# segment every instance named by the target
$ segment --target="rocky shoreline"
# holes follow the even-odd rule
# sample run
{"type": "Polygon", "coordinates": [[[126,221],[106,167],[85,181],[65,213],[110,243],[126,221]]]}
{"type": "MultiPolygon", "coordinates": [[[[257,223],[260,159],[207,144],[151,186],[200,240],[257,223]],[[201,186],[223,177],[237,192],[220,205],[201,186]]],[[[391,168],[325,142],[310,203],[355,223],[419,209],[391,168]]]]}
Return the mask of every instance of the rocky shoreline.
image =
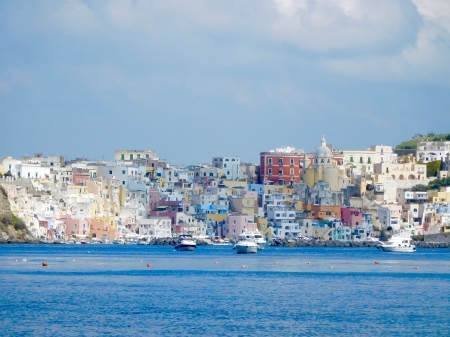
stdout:
{"type": "MultiPolygon", "coordinates": [[[[282,239],[273,239],[271,242],[271,246],[292,247],[343,247],[366,248],[373,248],[377,246],[378,242],[365,242],[348,242],[328,240],[304,240],[282,239]]],[[[421,241],[413,241],[413,244],[418,248],[450,248],[450,243],[436,243],[421,241]]]]}
{"type": "MultiPolygon", "coordinates": [[[[279,247],[342,247],[365,248],[375,248],[379,242],[347,242],[328,240],[304,240],[282,239],[274,239],[270,242],[270,246],[279,247]]],[[[4,236],[0,236],[0,244],[61,244],[65,242],[58,242],[60,241],[50,242],[41,241],[29,235],[25,235],[23,239],[13,238],[9,238],[4,236]]],[[[443,243],[419,241],[413,241],[413,244],[418,248],[450,248],[450,243],[443,243]]],[[[174,238],[158,238],[150,241],[149,245],[175,246],[178,240],[174,238]]],[[[211,245],[211,242],[203,239],[197,239],[196,241],[198,246],[211,245]]]]}

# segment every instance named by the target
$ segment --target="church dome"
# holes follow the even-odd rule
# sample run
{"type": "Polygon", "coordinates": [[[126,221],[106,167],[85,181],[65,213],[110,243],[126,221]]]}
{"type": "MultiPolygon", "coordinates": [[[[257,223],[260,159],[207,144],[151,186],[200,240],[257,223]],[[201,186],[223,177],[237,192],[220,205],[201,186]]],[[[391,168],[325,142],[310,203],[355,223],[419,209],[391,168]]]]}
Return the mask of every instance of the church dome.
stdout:
{"type": "Polygon", "coordinates": [[[332,152],[326,145],[326,141],[324,137],[323,137],[321,141],[321,146],[316,149],[314,156],[315,158],[332,157],[332,152]]]}

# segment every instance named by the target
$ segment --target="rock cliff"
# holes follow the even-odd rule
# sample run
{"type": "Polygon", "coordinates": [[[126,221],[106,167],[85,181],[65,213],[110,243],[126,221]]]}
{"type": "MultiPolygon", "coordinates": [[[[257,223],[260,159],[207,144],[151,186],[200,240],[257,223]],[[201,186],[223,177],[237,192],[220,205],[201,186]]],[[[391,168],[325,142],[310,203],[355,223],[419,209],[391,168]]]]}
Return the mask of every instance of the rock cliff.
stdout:
{"type": "Polygon", "coordinates": [[[11,210],[9,201],[7,197],[7,194],[3,187],[0,186],[0,243],[39,243],[39,241],[31,235],[24,222],[13,214],[11,210]]]}

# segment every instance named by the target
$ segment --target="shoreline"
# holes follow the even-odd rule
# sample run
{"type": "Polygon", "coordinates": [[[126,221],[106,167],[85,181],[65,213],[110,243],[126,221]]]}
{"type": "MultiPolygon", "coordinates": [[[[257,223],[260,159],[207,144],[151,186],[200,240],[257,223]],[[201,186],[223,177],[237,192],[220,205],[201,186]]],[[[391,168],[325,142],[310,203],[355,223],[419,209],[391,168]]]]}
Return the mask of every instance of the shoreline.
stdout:
{"type": "MultiPolygon", "coordinates": [[[[342,241],[326,240],[304,240],[282,239],[274,239],[268,244],[273,247],[306,247],[329,248],[376,248],[378,242],[370,242],[366,241],[354,242],[350,241],[346,242],[342,241]]],[[[58,241],[52,242],[48,242],[37,240],[13,239],[11,240],[0,240],[0,244],[26,244],[30,245],[35,244],[42,244],[46,245],[59,244],[65,244],[67,243],[58,241]]],[[[450,243],[429,242],[421,241],[414,241],[413,244],[418,248],[431,248],[441,249],[450,248],[450,243]]],[[[148,245],[155,246],[176,246],[176,239],[170,238],[160,238],[158,239],[154,239],[148,243],[148,245]]],[[[197,239],[197,245],[200,246],[211,245],[210,243],[201,239],[197,239]]]]}

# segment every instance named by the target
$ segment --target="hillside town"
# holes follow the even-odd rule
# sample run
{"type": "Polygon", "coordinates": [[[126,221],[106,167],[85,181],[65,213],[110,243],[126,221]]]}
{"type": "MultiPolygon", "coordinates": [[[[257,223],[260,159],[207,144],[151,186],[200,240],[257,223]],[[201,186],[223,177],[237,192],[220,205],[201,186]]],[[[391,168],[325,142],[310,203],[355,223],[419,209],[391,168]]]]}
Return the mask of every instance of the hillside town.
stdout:
{"type": "MultiPolygon", "coordinates": [[[[8,198],[12,213],[23,221],[33,236],[43,241],[78,242],[82,240],[104,243],[120,240],[127,242],[147,242],[156,238],[173,238],[185,233],[203,239],[225,238],[235,240],[246,231],[258,229],[269,243],[272,239],[312,239],[346,241],[367,241],[386,233],[406,232],[413,236],[430,235],[445,237],[450,233],[450,187],[443,187],[437,190],[415,188],[429,184],[431,180],[448,178],[450,173],[450,141],[425,141],[418,144],[417,150],[401,153],[390,146],[376,145],[364,150],[351,150],[335,149],[322,137],[313,153],[292,147],[282,147],[261,152],[259,164],[245,163],[237,156],[219,156],[211,158],[211,163],[185,166],[174,165],[158,157],[155,150],[115,150],[113,161],[79,159],[67,161],[61,156],[46,156],[41,153],[19,159],[10,157],[0,158],[0,183],[8,198]],[[434,176],[428,177],[426,164],[440,159],[442,164],[434,176]]],[[[8,233],[2,232],[3,239],[8,233]]]]}

